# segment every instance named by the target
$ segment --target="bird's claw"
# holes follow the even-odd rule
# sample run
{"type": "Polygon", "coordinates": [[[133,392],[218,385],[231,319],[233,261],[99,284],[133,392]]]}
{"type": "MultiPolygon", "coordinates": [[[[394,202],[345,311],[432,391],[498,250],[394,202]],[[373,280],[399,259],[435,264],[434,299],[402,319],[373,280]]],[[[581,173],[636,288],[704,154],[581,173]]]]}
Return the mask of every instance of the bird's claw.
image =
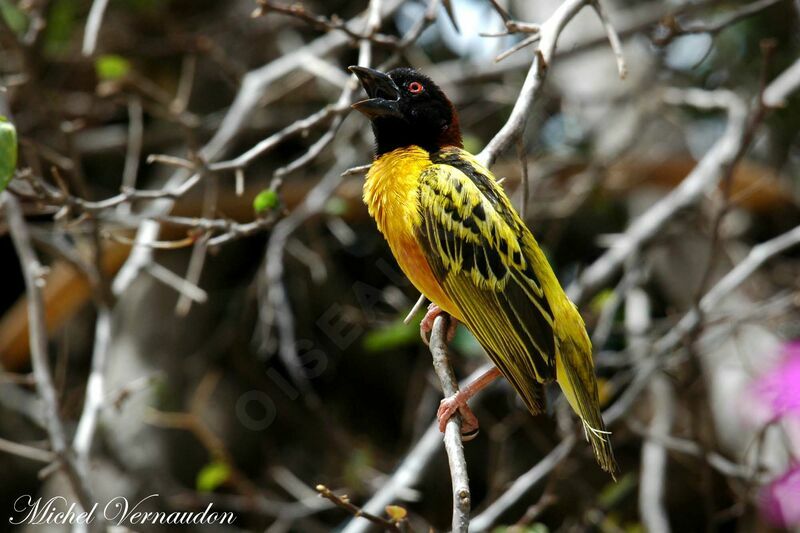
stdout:
{"type": "Polygon", "coordinates": [[[479,424],[477,418],[469,407],[466,398],[459,392],[454,395],[441,400],[437,413],[437,417],[440,431],[444,434],[448,421],[458,412],[461,416],[461,433],[463,441],[468,441],[473,439],[477,436],[479,429],[479,424]]]}
{"type": "MultiPolygon", "coordinates": [[[[427,346],[428,342],[428,337],[433,328],[434,322],[437,317],[442,314],[446,314],[440,307],[433,303],[428,306],[428,310],[420,323],[420,335],[427,346]]],[[[446,336],[447,343],[448,342],[452,341],[455,335],[458,324],[458,320],[450,316],[446,336]]]]}

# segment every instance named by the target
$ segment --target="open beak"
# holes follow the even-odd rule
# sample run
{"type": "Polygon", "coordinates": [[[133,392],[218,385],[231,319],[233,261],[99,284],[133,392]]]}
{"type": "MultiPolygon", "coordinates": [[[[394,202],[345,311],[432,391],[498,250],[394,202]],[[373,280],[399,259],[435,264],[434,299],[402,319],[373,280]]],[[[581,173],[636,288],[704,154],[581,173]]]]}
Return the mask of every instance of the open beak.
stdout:
{"type": "Polygon", "coordinates": [[[382,117],[393,117],[402,118],[403,116],[399,108],[400,90],[387,74],[373,69],[357,66],[350,66],[349,70],[358,77],[369,98],[355,103],[350,106],[371,119],[382,117]]]}

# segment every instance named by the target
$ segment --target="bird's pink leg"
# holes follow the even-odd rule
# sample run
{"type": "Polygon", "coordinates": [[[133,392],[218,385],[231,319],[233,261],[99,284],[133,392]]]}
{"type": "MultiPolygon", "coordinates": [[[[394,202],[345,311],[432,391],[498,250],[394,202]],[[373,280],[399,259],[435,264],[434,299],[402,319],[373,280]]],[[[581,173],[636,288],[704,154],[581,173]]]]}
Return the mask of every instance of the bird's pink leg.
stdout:
{"type": "Polygon", "coordinates": [[[426,314],[423,318],[420,324],[420,333],[422,338],[426,345],[428,344],[428,336],[432,330],[436,317],[443,314],[449,317],[449,322],[446,337],[447,342],[450,342],[454,338],[458,324],[456,319],[449,315],[434,303],[431,303],[426,314]]]}
{"type": "Polygon", "coordinates": [[[500,376],[500,372],[497,367],[493,367],[460,390],[455,394],[441,401],[437,414],[440,432],[444,432],[448,421],[457,411],[461,414],[462,420],[461,432],[464,440],[470,440],[476,436],[478,431],[479,426],[477,418],[467,404],[468,400],[478,392],[487,386],[500,376]]]}

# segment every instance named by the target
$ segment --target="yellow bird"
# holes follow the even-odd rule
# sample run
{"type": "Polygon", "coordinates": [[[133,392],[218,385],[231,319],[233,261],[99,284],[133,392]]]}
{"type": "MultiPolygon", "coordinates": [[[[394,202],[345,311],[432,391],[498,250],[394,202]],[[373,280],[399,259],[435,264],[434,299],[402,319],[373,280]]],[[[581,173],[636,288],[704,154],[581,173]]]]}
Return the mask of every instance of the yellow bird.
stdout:
{"type": "Polygon", "coordinates": [[[501,373],[513,386],[533,415],[543,412],[545,405],[544,384],[555,380],[580,418],[599,465],[613,476],[617,468],[609,438],[601,416],[591,346],[581,314],[566,295],[541,249],[492,173],[463,148],[458,116],[453,104],[431,79],[411,68],[398,68],[386,73],[354,65],[349,69],[359,78],[369,98],[352,106],[370,119],[376,143],[376,156],[364,184],[364,200],[405,275],[432,303],[421,327],[429,332],[434,317],[443,311],[466,326],[486,351],[496,367],[452,397],[443,399],[438,412],[440,430],[458,410],[462,415],[462,433],[468,435],[477,432],[477,420],[467,405],[467,400],[501,373]]]}

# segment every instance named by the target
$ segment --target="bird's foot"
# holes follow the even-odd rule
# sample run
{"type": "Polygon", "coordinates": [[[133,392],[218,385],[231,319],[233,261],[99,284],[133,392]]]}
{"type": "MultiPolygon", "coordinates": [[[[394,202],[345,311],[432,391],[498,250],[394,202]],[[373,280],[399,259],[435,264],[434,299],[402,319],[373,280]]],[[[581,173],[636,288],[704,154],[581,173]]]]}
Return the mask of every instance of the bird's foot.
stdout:
{"type": "Polygon", "coordinates": [[[423,318],[420,324],[420,335],[427,346],[428,342],[428,337],[433,328],[434,320],[440,315],[446,315],[449,319],[446,335],[447,342],[450,342],[454,338],[458,324],[457,320],[451,316],[447,315],[440,307],[433,303],[431,303],[426,314],[423,318]]]}
{"type": "Polygon", "coordinates": [[[461,416],[461,433],[463,442],[471,440],[477,436],[479,429],[479,424],[477,418],[467,404],[468,396],[461,391],[447,398],[441,400],[437,413],[440,431],[444,434],[448,421],[458,412],[461,416]]]}

